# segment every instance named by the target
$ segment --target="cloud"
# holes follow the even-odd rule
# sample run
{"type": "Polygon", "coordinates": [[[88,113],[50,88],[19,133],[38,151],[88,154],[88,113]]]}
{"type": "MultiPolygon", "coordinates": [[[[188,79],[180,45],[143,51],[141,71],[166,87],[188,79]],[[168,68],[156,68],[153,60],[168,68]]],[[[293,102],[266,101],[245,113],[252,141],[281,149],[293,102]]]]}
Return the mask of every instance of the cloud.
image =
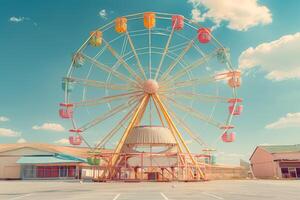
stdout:
{"type": "Polygon", "coordinates": [[[19,138],[17,141],[17,143],[27,143],[27,141],[23,138],[19,138]]]}
{"type": "Polygon", "coordinates": [[[300,112],[296,113],[290,113],[286,114],[286,116],[279,118],[280,119],[276,121],[265,126],[267,127],[264,128],[269,129],[274,129],[291,128],[300,128],[300,112]]]}
{"type": "Polygon", "coordinates": [[[215,24],[214,28],[218,27],[223,21],[228,23],[227,27],[236,30],[241,31],[245,31],[252,27],[260,24],[264,25],[268,24],[272,22],[272,16],[270,10],[265,6],[258,4],[257,0],[243,0],[242,4],[235,0],[187,0],[188,3],[192,4],[193,8],[191,12],[192,20],[199,22],[203,22],[207,19],[211,20],[215,24]],[[203,13],[200,13],[202,9],[203,13]]]}
{"type": "Polygon", "coordinates": [[[277,40],[267,43],[263,43],[254,48],[252,47],[249,48],[242,53],[239,58],[239,69],[244,70],[250,69],[256,67],[261,67],[259,68],[267,73],[266,78],[272,80],[280,81],[282,80],[300,78],[300,58],[299,54],[300,48],[300,32],[291,35],[287,35],[283,36],[277,40]]]}
{"type": "Polygon", "coordinates": [[[17,137],[21,135],[21,133],[13,130],[12,129],[0,128],[0,136],[7,137],[17,137]]]}
{"type": "Polygon", "coordinates": [[[63,139],[60,139],[54,142],[55,143],[61,145],[68,145],[69,144],[69,140],[65,138],[61,138],[63,139]]]}
{"type": "Polygon", "coordinates": [[[43,124],[39,126],[40,125],[36,125],[31,128],[34,130],[43,130],[48,131],[61,132],[65,131],[65,129],[62,125],[55,123],[43,123],[43,124]]]}
{"type": "Polygon", "coordinates": [[[0,116],[0,122],[6,122],[10,120],[9,118],[4,116],[0,116]]]}
{"type": "Polygon", "coordinates": [[[13,23],[19,23],[24,21],[25,20],[29,20],[29,18],[25,17],[17,17],[13,16],[9,18],[9,21],[13,23]]]}
{"type": "Polygon", "coordinates": [[[198,21],[204,21],[204,19],[205,18],[201,17],[201,13],[199,9],[194,8],[194,10],[193,8],[191,12],[192,18],[193,20],[198,21]]]}
{"type": "Polygon", "coordinates": [[[20,17],[13,16],[9,18],[9,22],[16,24],[21,23],[25,21],[31,21],[36,28],[38,25],[37,23],[31,20],[32,19],[28,17],[24,17],[20,16],[20,17]]]}
{"type": "Polygon", "coordinates": [[[107,19],[107,15],[108,15],[106,10],[104,9],[103,9],[99,11],[99,15],[101,18],[106,20],[107,19]]]}

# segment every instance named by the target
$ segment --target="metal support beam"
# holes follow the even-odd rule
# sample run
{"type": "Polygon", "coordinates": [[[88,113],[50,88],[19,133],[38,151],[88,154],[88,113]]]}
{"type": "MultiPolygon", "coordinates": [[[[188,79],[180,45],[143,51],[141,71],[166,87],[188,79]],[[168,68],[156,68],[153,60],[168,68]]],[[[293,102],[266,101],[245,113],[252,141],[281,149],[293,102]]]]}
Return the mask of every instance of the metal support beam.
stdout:
{"type": "Polygon", "coordinates": [[[182,136],[176,127],[170,116],[167,111],[164,105],[157,94],[154,94],[153,97],[154,98],[165,115],[165,116],[167,119],[171,124],[171,125],[175,131],[176,134],[180,140],[180,141],[184,147],[189,156],[189,157],[193,164],[195,166],[199,173],[200,174],[200,178],[205,179],[205,175],[202,171],[198,165],[198,164],[194,158],[191,153],[182,136]]]}

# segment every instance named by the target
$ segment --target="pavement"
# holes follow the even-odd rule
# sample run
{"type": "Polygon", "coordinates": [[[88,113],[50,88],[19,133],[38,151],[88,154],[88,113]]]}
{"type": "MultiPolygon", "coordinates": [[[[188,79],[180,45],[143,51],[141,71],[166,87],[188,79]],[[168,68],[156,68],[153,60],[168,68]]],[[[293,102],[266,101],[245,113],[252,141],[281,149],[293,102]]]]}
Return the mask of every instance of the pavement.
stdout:
{"type": "Polygon", "coordinates": [[[86,200],[90,199],[109,200],[264,200],[268,199],[277,200],[300,200],[300,180],[288,180],[284,181],[280,180],[226,180],[188,183],[180,182],[158,183],[148,183],[144,182],[140,183],[100,183],[86,182],[82,183],[75,181],[33,180],[35,181],[0,181],[0,200],[77,200],[82,199],[86,200]]]}

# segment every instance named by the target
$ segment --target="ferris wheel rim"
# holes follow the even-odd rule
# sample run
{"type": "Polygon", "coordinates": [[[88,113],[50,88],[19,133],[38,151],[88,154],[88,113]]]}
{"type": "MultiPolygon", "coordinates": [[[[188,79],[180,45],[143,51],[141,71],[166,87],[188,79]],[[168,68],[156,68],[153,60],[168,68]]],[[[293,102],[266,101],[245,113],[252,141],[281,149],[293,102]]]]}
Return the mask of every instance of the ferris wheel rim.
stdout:
{"type": "MultiPolygon", "coordinates": [[[[112,25],[114,21],[113,19],[112,21],[101,27],[96,30],[99,30],[104,29],[104,31],[109,30],[109,28],[113,27],[112,25]]],[[[72,72],[74,69],[73,64],[74,66],[74,61],[73,59],[71,65],[67,74],[67,78],[72,76],[72,72]]],[[[88,42],[90,40],[91,36],[90,36],[76,52],[77,53],[79,53],[88,42]]],[[[226,66],[232,71],[234,70],[230,61],[230,59],[227,59],[226,66]]],[[[226,125],[230,124],[233,117],[233,114],[229,114],[228,117],[226,121],[226,125]]],[[[237,98],[237,92],[235,87],[232,88],[233,98],[237,98]]],[[[212,37],[222,49],[224,46],[211,34],[212,37]]],[[[65,92],[65,101],[69,103],[69,99],[68,92],[65,92]]],[[[188,21],[190,23],[184,23],[189,25],[193,28],[196,29],[194,26],[190,25],[191,22],[192,21],[184,17],[184,20],[188,21]]],[[[130,17],[144,14],[142,13],[138,13],[136,14],[123,16],[126,17],[130,17]]],[[[152,47],[150,43],[150,53],[149,53],[151,58],[151,53],[158,53],[154,51],[153,52],[151,51],[153,47],[152,47]]],[[[159,14],[171,16],[173,14],[163,13],[156,13],[159,14]]],[[[107,84],[108,78],[112,76],[111,75],[112,72],[107,72],[110,74],[107,78],[106,82],[107,84]]],[[[72,122],[74,128],[77,128],[76,123],[72,122]]],[[[156,74],[155,72],[155,79],[157,78],[157,74],[159,71],[158,69],[156,74]]],[[[94,68],[94,64],[91,64],[90,69],[94,68]]],[[[149,29],[149,38],[151,35],[151,31],[153,31],[149,29]]],[[[152,72],[151,68],[149,71],[150,77],[151,79],[151,70],[152,72]]],[[[104,91],[108,91],[107,86],[104,91]]],[[[106,47],[108,42],[104,40],[106,44],[106,47]]],[[[229,129],[224,129],[224,132],[228,130],[229,129]]],[[[136,17],[135,17],[134,19],[141,19],[136,17]]],[[[172,31],[173,32],[174,31],[174,27],[173,26],[172,31]]],[[[168,52],[167,54],[163,56],[168,56],[168,52]]],[[[170,18],[163,18],[166,19],[172,19],[170,18]]],[[[202,26],[198,24],[198,26],[202,27],[202,26]]],[[[128,31],[126,31],[126,34],[128,34],[128,31]]],[[[133,52],[129,52],[130,55],[133,52]]],[[[126,57],[121,55],[122,57],[120,58],[126,57]]],[[[131,59],[133,55],[131,55],[130,59],[131,59]]],[[[150,62],[149,66],[152,66],[150,62]]],[[[121,35],[117,37],[122,37],[121,35]]],[[[120,62],[119,64],[118,68],[120,66],[120,62]]],[[[184,70],[184,66],[182,66],[183,68],[184,70]]],[[[151,61],[151,59],[148,60],[151,61]]],[[[141,54],[136,54],[139,55],[141,54]]],[[[71,120],[73,121],[74,119],[71,120]]]]}

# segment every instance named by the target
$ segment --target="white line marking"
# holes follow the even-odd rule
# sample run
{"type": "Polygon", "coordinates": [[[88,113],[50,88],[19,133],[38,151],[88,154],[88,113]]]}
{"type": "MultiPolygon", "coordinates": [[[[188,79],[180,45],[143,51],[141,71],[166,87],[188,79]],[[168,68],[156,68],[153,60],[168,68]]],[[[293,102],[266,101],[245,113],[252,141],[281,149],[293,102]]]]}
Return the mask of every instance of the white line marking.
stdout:
{"type": "Polygon", "coordinates": [[[166,197],[164,193],[160,192],[160,194],[165,200],[169,200],[169,198],[167,196],[166,197]]]}
{"type": "Polygon", "coordinates": [[[14,200],[19,199],[33,195],[32,193],[28,193],[28,194],[23,195],[11,198],[8,200],[14,200]]]}
{"type": "Polygon", "coordinates": [[[204,192],[201,193],[204,194],[204,195],[212,197],[220,200],[224,200],[225,199],[221,197],[210,193],[204,192]]]}
{"type": "Polygon", "coordinates": [[[121,194],[120,193],[116,195],[113,199],[113,200],[117,200],[121,194]]]}

